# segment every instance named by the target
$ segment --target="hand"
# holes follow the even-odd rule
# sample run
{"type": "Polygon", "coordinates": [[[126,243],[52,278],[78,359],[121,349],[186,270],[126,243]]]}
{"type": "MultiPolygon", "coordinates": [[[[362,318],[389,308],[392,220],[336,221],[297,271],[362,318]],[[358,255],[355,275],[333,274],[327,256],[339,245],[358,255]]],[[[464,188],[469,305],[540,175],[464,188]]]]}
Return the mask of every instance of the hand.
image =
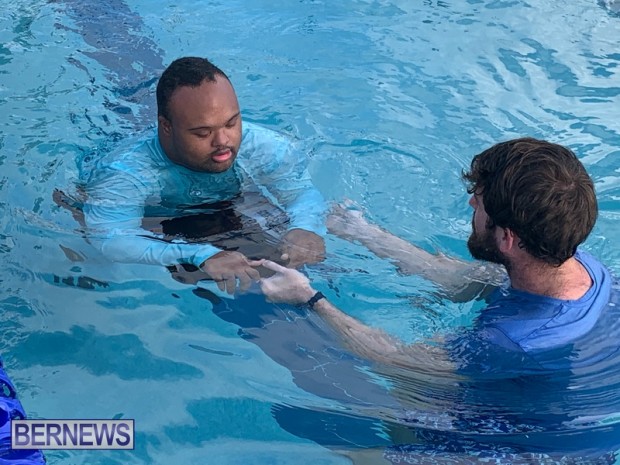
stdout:
{"type": "Polygon", "coordinates": [[[200,268],[212,278],[217,284],[219,289],[226,292],[231,295],[235,293],[237,286],[237,278],[239,281],[239,290],[243,292],[247,291],[253,281],[258,281],[260,278],[259,272],[253,267],[260,265],[263,261],[256,261],[248,260],[242,253],[231,251],[222,251],[203,262],[200,268]]]}
{"type": "Polygon", "coordinates": [[[346,200],[341,203],[333,205],[326,221],[327,230],[332,234],[345,239],[356,239],[364,235],[365,231],[371,226],[364,217],[362,212],[357,204],[350,200],[346,200]]]}
{"type": "Polygon", "coordinates": [[[282,252],[281,259],[290,268],[297,268],[305,264],[313,264],[321,262],[325,259],[325,244],[323,238],[312,232],[301,229],[292,229],[285,234],[280,245],[280,251],[282,252]]]}
{"type": "Polygon", "coordinates": [[[202,280],[211,279],[211,277],[205,273],[202,269],[198,268],[191,271],[188,270],[186,266],[180,264],[176,265],[172,265],[167,267],[170,272],[173,279],[183,284],[195,285],[202,280]]]}
{"type": "Polygon", "coordinates": [[[260,279],[260,283],[261,289],[269,301],[278,303],[301,304],[306,303],[315,294],[315,290],[311,287],[308,278],[297,270],[284,267],[272,261],[266,260],[262,262],[262,266],[276,273],[272,277],[260,279]]]}

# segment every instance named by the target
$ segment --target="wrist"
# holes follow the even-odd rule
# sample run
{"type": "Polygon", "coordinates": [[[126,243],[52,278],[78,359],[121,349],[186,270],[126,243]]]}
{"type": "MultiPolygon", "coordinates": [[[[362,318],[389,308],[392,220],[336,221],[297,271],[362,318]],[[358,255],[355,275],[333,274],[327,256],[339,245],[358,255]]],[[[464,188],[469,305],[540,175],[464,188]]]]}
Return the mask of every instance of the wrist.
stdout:
{"type": "Polygon", "coordinates": [[[207,261],[222,251],[222,250],[215,247],[209,244],[205,244],[204,246],[200,246],[199,250],[192,256],[189,262],[198,267],[201,268],[207,263],[207,261]]]}
{"type": "Polygon", "coordinates": [[[320,300],[325,299],[326,299],[322,292],[318,291],[317,291],[306,301],[305,305],[309,307],[309,308],[313,310],[315,306],[320,300]]]}
{"type": "Polygon", "coordinates": [[[300,303],[303,304],[307,303],[316,293],[318,291],[310,287],[306,287],[300,295],[300,303]]]}

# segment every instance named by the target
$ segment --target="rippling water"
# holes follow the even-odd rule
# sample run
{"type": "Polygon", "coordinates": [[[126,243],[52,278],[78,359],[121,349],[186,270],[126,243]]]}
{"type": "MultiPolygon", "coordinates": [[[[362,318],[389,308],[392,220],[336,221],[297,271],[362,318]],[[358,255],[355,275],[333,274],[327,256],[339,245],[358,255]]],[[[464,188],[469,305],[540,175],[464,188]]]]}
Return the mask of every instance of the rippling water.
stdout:
{"type": "MultiPolygon", "coordinates": [[[[36,418],[136,418],[135,452],[48,452],[49,463],[313,463],[348,463],[336,450],[350,451],[362,444],[374,461],[392,444],[408,443],[412,448],[390,452],[405,462],[420,456],[415,444],[431,443],[443,460],[467,460],[468,444],[486,443],[507,463],[516,461],[508,448],[531,446],[529,462],[541,463],[543,453],[579,448],[595,437],[599,453],[618,446],[617,365],[603,365],[540,385],[551,390],[529,406],[522,400],[537,387],[488,383],[458,389],[464,381],[425,373],[384,372],[346,353],[319,320],[311,318],[298,326],[316,336],[303,341],[315,364],[296,358],[297,348],[288,329],[263,331],[262,321],[230,321],[192,288],[173,281],[166,270],[146,266],[113,264],[91,253],[86,261],[64,251],[84,248],[80,229],[70,214],[51,201],[54,188],[72,189],[78,177],[78,161],[101,152],[131,134],[154,123],[154,84],[162,68],[178,55],[206,55],[231,75],[246,119],[295,135],[308,149],[314,181],[328,200],[354,199],[372,220],[425,248],[464,257],[471,218],[459,174],[475,153],[498,141],[529,134],[573,147],[595,180],[600,204],[600,220],[584,247],[620,274],[620,119],[620,93],[617,1],[581,0],[571,2],[457,1],[205,1],[14,1],[4,4],[0,19],[0,294],[1,353],[29,414],[36,418]],[[527,419],[514,432],[503,429],[513,414],[527,419]],[[262,337],[252,341],[238,336],[239,324],[262,337]],[[507,411],[493,410],[500,402],[507,411]]],[[[479,306],[443,302],[422,279],[400,276],[393,266],[356,245],[328,237],[328,261],[310,274],[340,307],[365,322],[411,341],[469,324],[479,306]]],[[[252,301],[260,311],[273,312],[283,321],[296,317],[290,310],[252,301]]]]}

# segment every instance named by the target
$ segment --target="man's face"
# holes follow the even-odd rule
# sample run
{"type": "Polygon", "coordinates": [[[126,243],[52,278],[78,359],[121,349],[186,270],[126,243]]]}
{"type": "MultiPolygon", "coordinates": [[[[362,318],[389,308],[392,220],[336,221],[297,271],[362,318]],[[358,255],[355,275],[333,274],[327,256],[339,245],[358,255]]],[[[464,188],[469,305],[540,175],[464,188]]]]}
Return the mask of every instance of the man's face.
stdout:
{"type": "Polygon", "coordinates": [[[495,228],[489,229],[487,226],[489,218],[485,210],[482,195],[478,194],[473,194],[469,202],[474,210],[472,221],[472,232],[468,240],[467,244],[469,251],[473,258],[499,264],[506,265],[506,259],[499,249],[496,241],[495,232],[495,228]]]}
{"type": "Polygon", "coordinates": [[[170,160],[191,170],[200,172],[219,173],[226,171],[232,166],[237,155],[241,141],[242,128],[240,110],[235,92],[229,81],[221,76],[217,76],[215,82],[204,81],[199,87],[182,86],[176,89],[171,96],[168,107],[169,111],[169,119],[159,116],[159,136],[163,149],[170,160]]]}

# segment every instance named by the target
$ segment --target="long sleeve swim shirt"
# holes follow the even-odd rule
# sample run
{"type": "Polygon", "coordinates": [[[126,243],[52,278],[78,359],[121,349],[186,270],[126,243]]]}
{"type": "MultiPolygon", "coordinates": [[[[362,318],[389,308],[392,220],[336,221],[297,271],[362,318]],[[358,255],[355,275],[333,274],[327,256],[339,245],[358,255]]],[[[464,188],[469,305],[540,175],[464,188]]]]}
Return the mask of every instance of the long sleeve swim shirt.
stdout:
{"type": "Polygon", "coordinates": [[[209,243],[190,243],[180,239],[164,240],[163,235],[143,227],[145,218],[182,217],[192,206],[231,200],[252,192],[267,200],[262,204],[285,213],[288,218],[287,229],[302,229],[324,235],[326,231],[324,221],[326,207],[324,199],[312,183],[307,167],[307,157],[290,138],[251,123],[244,122],[240,150],[232,168],[222,173],[196,172],[171,162],[162,149],[156,131],[135,139],[121,148],[100,158],[88,172],[86,184],[87,199],[84,205],[84,215],[91,243],[110,259],[118,262],[169,265],[188,263],[197,266],[221,250],[209,243]]]}

